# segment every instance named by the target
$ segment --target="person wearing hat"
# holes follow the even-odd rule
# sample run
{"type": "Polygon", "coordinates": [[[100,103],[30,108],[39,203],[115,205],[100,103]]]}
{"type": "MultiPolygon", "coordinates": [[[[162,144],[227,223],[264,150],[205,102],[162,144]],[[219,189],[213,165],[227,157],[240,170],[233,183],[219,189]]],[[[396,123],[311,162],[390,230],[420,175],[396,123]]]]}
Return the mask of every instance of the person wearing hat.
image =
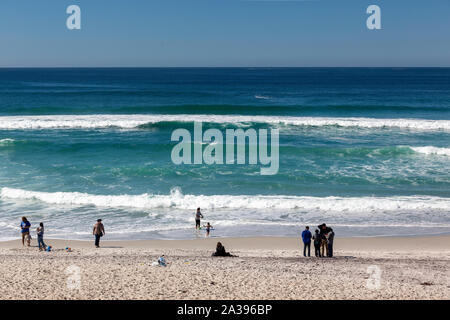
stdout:
{"type": "Polygon", "coordinates": [[[96,248],[100,248],[99,247],[100,238],[104,235],[105,235],[104,225],[102,223],[102,219],[98,219],[96,224],[94,226],[93,230],[93,234],[95,237],[95,244],[96,248]]]}

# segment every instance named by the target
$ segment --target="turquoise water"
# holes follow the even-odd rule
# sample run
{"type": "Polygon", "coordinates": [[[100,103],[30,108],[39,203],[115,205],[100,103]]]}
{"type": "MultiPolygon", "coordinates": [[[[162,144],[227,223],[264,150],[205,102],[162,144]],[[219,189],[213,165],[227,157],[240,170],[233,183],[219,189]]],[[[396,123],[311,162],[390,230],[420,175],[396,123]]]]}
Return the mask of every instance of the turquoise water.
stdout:
{"type": "Polygon", "coordinates": [[[91,226],[98,217],[104,219],[109,239],[189,238],[200,236],[193,231],[193,215],[195,208],[202,207],[206,219],[216,228],[212,236],[296,235],[305,224],[316,225],[323,222],[333,225],[340,235],[403,235],[449,233],[450,226],[450,69],[292,68],[273,69],[263,68],[212,69],[208,68],[170,68],[166,69],[0,69],[0,216],[1,240],[17,237],[20,216],[27,215],[34,225],[43,220],[49,237],[86,239],[90,237],[91,226]],[[260,175],[260,165],[175,165],[171,160],[171,151],[175,144],[170,138],[175,129],[184,128],[193,133],[193,122],[203,120],[203,129],[280,129],[279,173],[271,176],[260,175]]]}

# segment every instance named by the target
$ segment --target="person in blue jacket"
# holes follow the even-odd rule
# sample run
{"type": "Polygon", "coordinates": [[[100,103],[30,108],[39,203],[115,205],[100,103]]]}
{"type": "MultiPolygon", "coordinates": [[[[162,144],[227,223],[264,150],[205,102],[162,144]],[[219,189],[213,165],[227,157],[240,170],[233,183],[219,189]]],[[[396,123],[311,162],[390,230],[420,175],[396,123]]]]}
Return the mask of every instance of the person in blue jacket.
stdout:
{"type": "Polygon", "coordinates": [[[308,249],[308,257],[310,257],[311,240],[312,236],[311,232],[309,230],[309,226],[306,226],[305,230],[302,233],[302,238],[304,245],[303,255],[306,257],[306,249],[308,249]]]}
{"type": "Polygon", "coordinates": [[[27,246],[30,247],[30,239],[31,241],[30,233],[30,229],[31,225],[29,221],[28,221],[26,217],[22,217],[22,221],[20,226],[21,228],[22,241],[23,247],[25,244],[25,239],[27,242],[27,246]]]}

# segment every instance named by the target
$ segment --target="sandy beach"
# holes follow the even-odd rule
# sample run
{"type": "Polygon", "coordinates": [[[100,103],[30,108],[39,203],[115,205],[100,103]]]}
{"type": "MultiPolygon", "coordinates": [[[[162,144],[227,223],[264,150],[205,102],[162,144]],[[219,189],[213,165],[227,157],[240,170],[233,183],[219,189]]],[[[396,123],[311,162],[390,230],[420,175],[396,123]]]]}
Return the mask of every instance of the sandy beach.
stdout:
{"type": "Polygon", "coordinates": [[[53,248],[53,252],[39,252],[34,238],[30,248],[23,248],[20,240],[0,242],[0,271],[1,299],[237,299],[450,299],[450,236],[429,237],[337,238],[335,242],[335,258],[303,258],[299,239],[266,237],[254,238],[217,238],[186,240],[103,241],[100,249],[95,249],[92,242],[84,241],[46,240],[53,248]],[[210,257],[217,241],[221,241],[230,252],[239,256],[231,258],[210,257]],[[165,267],[153,266],[160,254],[165,254],[169,265],[165,267]],[[72,253],[63,249],[68,246],[72,248],[72,253]]]}

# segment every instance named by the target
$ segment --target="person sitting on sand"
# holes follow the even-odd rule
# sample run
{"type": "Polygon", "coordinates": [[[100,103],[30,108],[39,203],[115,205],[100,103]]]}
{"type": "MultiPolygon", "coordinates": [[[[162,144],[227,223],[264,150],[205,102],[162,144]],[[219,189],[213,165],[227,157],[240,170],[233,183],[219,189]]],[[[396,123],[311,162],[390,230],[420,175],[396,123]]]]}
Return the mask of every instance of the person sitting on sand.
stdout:
{"type": "Polygon", "coordinates": [[[25,240],[27,241],[27,245],[29,248],[31,239],[30,232],[31,223],[28,221],[26,217],[22,217],[21,227],[21,231],[22,241],[23,247],[25,244],[25,240]]]}
{"type": "Polygon", "coordinates": [[[321,243],[321,239],[318,228],[317,230],[316,228],[313,238],[314,242],[315,256],[317,257],[321,257],[320,248],[321,243]]]}
{"type": "Polygon", "coordinates": [[[37,239],[39,248],[39,252],[40,251],[44,250],[45,252],[46,246],[43,240],[44,232],[44,226],[42,222],[41,222],[36,230],[37,234],[37,239]]]}
{"type": "Polygon", "coordinates": [[[167,263],[165,259],[164,255],[161,255],[158,259],[158,265],[161,266],[162,266],[166,267],[167,265],[167,263]]]}
{"type": "Polygon", "coordinates": [[[213,227],[214,226],[210,225],[209,221],[204,227],[206,228],[206,233],[205,237],[209,237],[210,233],[210,231],[213,227]]]}
{"type": "Polygon", "coordinates": [[[99,247],[100,238],[105,235],[105,231],[104,226],[102,223],[102,219],[98,219],[96,224],[94,226],[93,230],[93,234],[95,237],[95,244],[96,248],[100,248],[99,247]]]}
{"type": "Polygon", "coordinates": [[[225,247],[220,243],[222,242],[218,242],[216,248],[216,252],[213,253],[212,256],[232,257],[236,257],[238,256],[233,255],[228,252],[226,252],[225,247]]]}
{"type": "Polygon", "coordinates": [[[195,215],[195,219],[196,225],[195,227],[197,230],[201,228],[200,222],[202,221],[199,219],[203,218],[203,215],[201,213],[200,208],[197,208],[197,211],[195,215]]]}

